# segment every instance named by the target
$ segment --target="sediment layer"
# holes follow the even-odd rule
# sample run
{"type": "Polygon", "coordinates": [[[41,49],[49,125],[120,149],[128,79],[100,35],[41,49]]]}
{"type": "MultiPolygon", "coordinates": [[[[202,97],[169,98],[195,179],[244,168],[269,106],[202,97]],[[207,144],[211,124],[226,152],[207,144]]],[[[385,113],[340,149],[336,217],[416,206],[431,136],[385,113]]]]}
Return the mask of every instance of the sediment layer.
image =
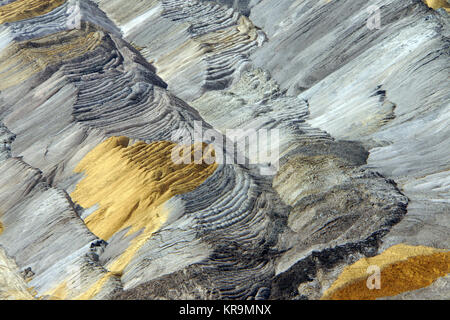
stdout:
{"type": "MultiPolygon", "coordinates": [[[[448,93],[445,86],[448,72],[448,14],[442,9],[434,11],[418,0],[338,1],[175,1],[17,1],[0,1],[0,220],[4,230],[0,235],[0,261],[7,263],[6,289],[1,298],[80,299],[326,299],[442,297],[439,287],[448,282],[449,215],[448,118],[448,93]],[[206,163],[174,164],[170,155],[180,136],[195,137],[199,124],[220,140],[233,139],[227,130],[280,130],[280,143],[265,148],[278,152],[276,171],[266,175],[256,153],[246,154],[246,163],[206,163]],[[381,265],[381,279],[390,282],[379,291],[365,291],[367,263],[381,265]],[[371,4],[383,9],[380,29],[367,28],[368,8],[371,4]],[[70,12],[78,12],[79,26],[70,12]],[[18,279],[19,270],[27,282],[18,279]]],[[[217,154],[229,152],[214,139],[207,139],[217,154]]],[[[241,133],[236,142],[249,138],[241,133]]],[[[427,2],[432,8],[443,4],[427,2]]]]}

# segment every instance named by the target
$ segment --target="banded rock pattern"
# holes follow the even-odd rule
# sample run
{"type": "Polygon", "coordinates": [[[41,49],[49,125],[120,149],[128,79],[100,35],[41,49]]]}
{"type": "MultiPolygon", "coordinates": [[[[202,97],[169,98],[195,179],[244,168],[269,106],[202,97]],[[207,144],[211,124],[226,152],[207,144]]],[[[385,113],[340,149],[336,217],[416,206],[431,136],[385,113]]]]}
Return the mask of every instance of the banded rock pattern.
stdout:
{"type": "Polygon", "coordinates": [[[264,29],[271,41],[254,55],[254,62],[266,66],[287,92],[308,101],[310,114],[307,122],[326,131],[336,138],[361,141],[369,151],[368,166],[395,180],[410,199],[407,217],[395,229],[384,248],[397,243],[406,242],[412,245],[428,245],[441,248],[449,248],[449,165],[446,151],[449,142],[448,93],[446,83],[448,76],[448,15],[442,9],[436,12],[428,8],[420,1],[376,1],[372,3],[349,1],[332,1],[326,4],[310,1],[299,3],[285,1],[277,11],[280,15],[271,14],[267,17],[268,7],[272,8],[272,2],[261,0],[252,10],[250,18],[264,29]],[[370,30],[367,26],[369,4],[380,8],[381,26],[379,30],[370,30]],[[284,9],[291,13],[288,17],[281,16],[284,9]]]}
{"type": "Polygon", "coordinates": [[[124,4],[122,0],[106,1],[99,0],[99,4],[121,28],[126,38],[140,48],[143,56],[153,63],[158,69],[158,73],[169,85],[170,90],[182,99],[190,101],[198,97],[205,91],[222,89],[228,87],[242,68],[249,62],[248,56],[252,51],[263,43],[266,38],[264,33],[253,25],[249,19],[232,9],[210,2],[171,0],[142,2],[134,0],[124,4]]]}
{"type": "MultiPolygon", "coordinates": [[[[31,274],[27,284],[12,281],[24,296],[49,299],[181,299],[252,299],[353,298],[361,273],[352,267],[367,258],[377,262],[403,242],[424,246],[438,255],[439,272],[410,287],[400,281],[376,297],[440,296],[439,286],[448,281],[448,221],[447,164],[439,148],[449,142],[445,109],[449,106],[444,82],[448,19],[442,12],[430,11],[421,1],[378,1],[388,28],[370,32],[366,25],[368,3],[345,1],[318,2],[220,1],[94,1],[24,1],[0,1],[3,23],[0,27],[0,136],[4,145],[0,151],[0,220],[3,226],[0,243],[7,255],[8,279],[18,279],[18,270],[9,259],[31,274]],[[178,135],[196,136],[198,124],[213,131],[216,138],[228,140],[228,129],[280,129],[278,173],[265,177],[251,153],[247,164],[209,163],[174,165],[168,155],[178,135]],[[404,145],[413,141],[428,153],[405,163],[403,169],[396,164],[414,151],[404,145]],[[423,138],[412,139],[408,131],[422,123],[423,138]],[[336,25],[331,30],[330,12],[337,13],[336,25]],[[417,81],[431,71],[435,73],[426,81],[417,81]],[[406,88],[419,88],[411,96],[406,93],[406,88]],[[26,2],[36,10],[21,10],[26,2]]],[[[383,270],[385,278],[411,271],[425,275],[420,253],[412,264],[390,263],[383,270]]],[[[207,140],[217,154],[229,154],[216,140],[207,140]]]]}
{"type": "Polygon", "coordinates": [[[95,6],[92,2],[69,0],[47,13],[33,17],[33,19],[21,20],[5,23],[0,26],[1,49],[12,41],[21,41],[39,38],[75,27],[77,23],[77,15],[79,15],[83,21],[87,21],[98,26],[107,31],[116,35],[120,35],[120,30],[108,19],[104,13],[95,6]]]}

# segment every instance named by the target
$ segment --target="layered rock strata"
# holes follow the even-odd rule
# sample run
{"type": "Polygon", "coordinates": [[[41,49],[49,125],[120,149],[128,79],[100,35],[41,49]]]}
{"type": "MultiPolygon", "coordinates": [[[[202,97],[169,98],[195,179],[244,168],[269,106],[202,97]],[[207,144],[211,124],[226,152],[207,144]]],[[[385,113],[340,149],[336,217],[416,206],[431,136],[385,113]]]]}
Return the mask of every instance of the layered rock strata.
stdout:
{"type": "Polygon", "coordinates": [[[434,12],[419,0],[363,2],[359,1],[215,1],[96,1],[56,1],[19,0],[0,2],[0,246],[0,262],[6,265],[2,298],[84,299],[224,299],[331,299],[428,297],[441,299],[449,270],[448,143],[448,93],[445,84],[448,72],[448,17],[443,9],[434,12]],[[274,175],[264,175],[254,153],[246,154],[246,163],[225,163],[202,156],[197,163],[175,164],[171,156],[180,135],[195,136],[200,125],[217,139],[206,139],[200,150],[212,146],[212,155],[230,155],[218,141],[232,139],[226,130],[280,130],[278,167],[274,175]],[[364,291],[366,266],[379,265],[382,280],[396,279],[376,294],[364,291]],[[380,29],[368,29],[369,4],[379,7],[382,19],[380,29]],[[22,269],[27,281],[20,280],[22,269]]]}

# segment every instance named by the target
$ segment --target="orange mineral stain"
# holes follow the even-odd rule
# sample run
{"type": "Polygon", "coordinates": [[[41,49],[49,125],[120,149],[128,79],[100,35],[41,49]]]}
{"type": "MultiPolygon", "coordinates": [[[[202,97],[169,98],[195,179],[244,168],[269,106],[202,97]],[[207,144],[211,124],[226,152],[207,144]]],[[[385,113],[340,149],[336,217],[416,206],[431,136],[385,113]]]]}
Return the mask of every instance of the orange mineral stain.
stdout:
{"type": "Polygon", "coordinates": [[[65,0],[15,0],[15,1],[0,7],[0,24],[13,22],[31,18],[49,13],[49,12],[65,3],[65,0]]]}
{"type": "Polygon", "coordinates": [[[397,295],[401,293],[419,289],[431,285],[436,279],[444,276],[450,273],[450,252],[445,250],[436,249],[422,246],[410,246],[401,244],[392,247],[375,257],[362,259],[350,266],[346,267],[338,278],[328,290],[324,294],[322,299],[331,300],[373,300],[378,298],[397,295]],[[367,279],[371,275],[367,273],[369,266],[376,266],[380,268],[380,288],[369,289],[367,285],[367,279]]]}

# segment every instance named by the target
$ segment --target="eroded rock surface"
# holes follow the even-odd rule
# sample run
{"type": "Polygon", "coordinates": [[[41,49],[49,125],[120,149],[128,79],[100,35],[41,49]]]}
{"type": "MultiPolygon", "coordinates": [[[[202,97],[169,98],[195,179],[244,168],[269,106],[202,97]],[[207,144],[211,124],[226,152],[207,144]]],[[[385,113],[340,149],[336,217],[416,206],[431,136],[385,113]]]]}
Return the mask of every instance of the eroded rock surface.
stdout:
{"type": "Polygon", "coordinates": [[[77,0],[64,1],[18,0],[0,2],[0,262],[6,271],[0,278],[2,299],[349,299],[365,298],[412,299],[445,299],[448,286],[450,217],[448,52],[449,19],[443,3],[416,0],[340,1],[199,1],[77,0]],[[276,171],[268,176],[256,153],[245,153],[245,145],[236,153],[245,155],[245,163],[218,162],[219,155],[229,156],[231,151],[218,142],[233,139],[231,130],[243,130],[234,138],[245,142],[247,130],[279,130],[280,140],[270,151],[278,151],[276,171]],[[216,161],[203,155],[198,163],[176,164],[171,156],[180,135],[197,136],[200,126],[214,135],[200,144],[194,138],[191,149],[212,150],[216,161]],[[380,267],[382,279],[396,279],[376,294],[366,293],[366,269],[372,265],[380,267]],[[369,6],[380,9],[380,28],[368,28],[369,6]]]}

